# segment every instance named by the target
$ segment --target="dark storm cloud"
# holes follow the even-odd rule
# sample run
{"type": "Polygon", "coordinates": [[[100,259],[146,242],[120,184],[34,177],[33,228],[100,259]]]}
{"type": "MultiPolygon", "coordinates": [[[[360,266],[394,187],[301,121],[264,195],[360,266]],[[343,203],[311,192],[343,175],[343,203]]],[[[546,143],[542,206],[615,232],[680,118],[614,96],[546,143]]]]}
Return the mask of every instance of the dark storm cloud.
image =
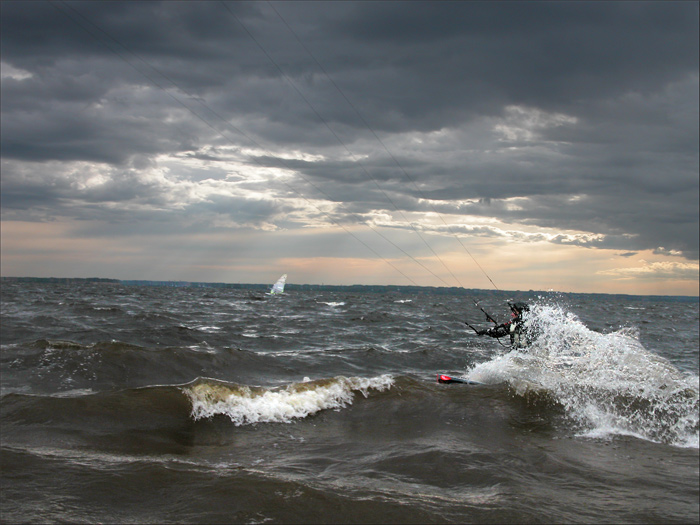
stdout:
{"type": "MultiPolygon", "coordinates": [[[[689,2],[225,2],[2,2],[2,63],[30,75],[2,78],[2,158],[34,166],[25,170],[3,169],[2,211],[66,213],[71,209],[99,215],[101,203],[132,205],[167,207],[166,188],[140,178],[137,158],[148,168],[161,153],[209,162],[212,169],[229,159],[223,148],[264,150],[247,154],[250,167],[294,169],[304,178],[277,185],[278,196],[321,197],[346,204],[338,211],[363,222],[371,210],[433,211],[484,216],[539,227],[577,230],[603,236],[585,240],[562,237],[551,241],[630,251],[653,249],[698,258],[698,3],[689,2]],[[103,162],[106,182],[81,188],[68,175],[58,177],[50,162],[103,162]],[[452,132],[459,140],[446,147],[410,142],[411,133],[452,132]],[[311,161],[281,159],[280,153],[294,149],[325,156],[311,161]],[[378,144],[373,133],[379,134],[390,151],[378,144]],[[313,56],[300,45],[288,24],[313,56]]],[[[281,203],[253,199],[252,210],[241,197],[209,197],[191,203],[188,212],[208,217],[229,214],[234,224],[260,224],[279,216],[281,203]]],[[[203,180],[205,174],[179,174],[179,181],[203,180]]]]}
{"type": "MultiPolygon", "coordinates": [[[[393,96],[392,110],[400,109],[404,117],[401,123],[411,122],[414,115],[423,121],[431,112],[439,114],[443,126],[446,115],[458,120],[466,112],[491,112],[505,103],[532,105],[546,109],[571,110],[572,104],[614,96],[630,89],[653,90],[697,67],[697,5],[676,3],[670,8],[662,3],[621,2],[592,5],[582,2],[472,2],[456,3],[426,2],[408,7],[382,2],[353,4],[356,8],[348,18],[337,21],[333,28],[345,37],[346,55],[355,67],[346,69],[348,75],[360,70],[371,71],[373,85],[383,88],[386,97],[375,96],[370,100],[382,103],[393,96]]],[[[376,117],[389,115],[375,104],[376,117]]],[[[314,46],[314,52],[324,53],[320,46],[314,46]]]]}

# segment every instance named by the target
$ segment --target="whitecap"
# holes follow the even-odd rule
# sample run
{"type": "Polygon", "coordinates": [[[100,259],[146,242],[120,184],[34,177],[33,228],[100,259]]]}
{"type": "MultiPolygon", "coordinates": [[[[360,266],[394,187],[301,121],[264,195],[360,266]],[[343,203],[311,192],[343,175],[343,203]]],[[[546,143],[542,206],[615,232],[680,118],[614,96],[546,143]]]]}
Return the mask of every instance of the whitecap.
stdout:
{"type": "Polygon", "coordinates": [[[184,391],[192,402],[192,417],[196,420],[221,415],[227,416],[237,426],[261,423],[289,423],[295,420],[304,418],[323,410],[344,408],[351,405],[357,391],[367,398],[371,390],[382,391],[390,388],[394,382],[390,375],[383,375],[374,378],[346,377],[341,376],[331,379],[293,383],[281,388],[268,389],[206,381],[186,387],[184,391]]]}

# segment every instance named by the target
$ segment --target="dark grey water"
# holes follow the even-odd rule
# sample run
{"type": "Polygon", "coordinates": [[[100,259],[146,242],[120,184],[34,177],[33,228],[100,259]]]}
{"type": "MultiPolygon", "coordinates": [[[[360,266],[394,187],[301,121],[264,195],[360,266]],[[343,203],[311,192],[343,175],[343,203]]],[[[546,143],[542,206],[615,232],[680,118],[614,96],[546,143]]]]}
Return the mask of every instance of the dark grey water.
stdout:
{"type": "MultiPolygon", "coordinates": [[[[390,523],[557,522],[676,523],[697,522],[699,514],[698,423],[698,303],[600,296],[513,297],[535,299],[527,322],[539,337],[527,352],[512,351],[465,329],[464,319],[487,326],[469,300],[458,296],[295,292],[273,298],[241,290],[2,282],[0,519],[4,522],[317,522],[390,523]],[[484,385],[437,384],[438,371],[479,381],[484,385]]],[[[485,308],[506,318],[505,296],[482,302],[485,308]]]]}

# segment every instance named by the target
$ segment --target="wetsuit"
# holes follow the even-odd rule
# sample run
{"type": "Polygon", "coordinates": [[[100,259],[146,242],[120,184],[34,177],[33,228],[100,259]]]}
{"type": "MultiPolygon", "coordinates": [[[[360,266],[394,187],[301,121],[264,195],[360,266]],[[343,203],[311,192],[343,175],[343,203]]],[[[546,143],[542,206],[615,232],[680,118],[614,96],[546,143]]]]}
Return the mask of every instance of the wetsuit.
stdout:
{"type": "Polygon", "coordinates": [[[496,338],[501,338],[509,334],[511,345],[516,348],[523,348],[529,345],[529,341],[526,336],[527,330],[522,316],[523,312],[529,310],[528,306],[524,303],[516,303],[510,307],[513,309],[513,318],[509,321],[486,330],[481,330],[477,331],[477,335],[487,335],[496,338]]]}
{"type": "Polygon", "coordinates": [[[490,329],[477,331],[477,335],[487,335],[496,338],[501,338],[509,334],[511,345],[515,347],[525,347],[527,344],[525,335],[526,329],[521,315],[518,316],[507,322],[496,326],[490,329]]]}

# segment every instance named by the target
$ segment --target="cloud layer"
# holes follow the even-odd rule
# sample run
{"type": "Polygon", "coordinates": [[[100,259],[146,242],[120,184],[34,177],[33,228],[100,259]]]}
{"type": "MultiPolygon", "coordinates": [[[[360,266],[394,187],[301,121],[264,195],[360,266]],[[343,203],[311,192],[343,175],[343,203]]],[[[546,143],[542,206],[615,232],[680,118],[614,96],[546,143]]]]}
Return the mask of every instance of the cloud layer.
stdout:
{"type": "Polygon", "coordinates": [[[366,224],[427,234],[433,239],[445,233],[531,245],[542,243],[614,250],[628,255],[645,251],[692,262],[698,260],[698,3],[685,2],[407,2],[4,2],[2,8],[2,221],[78,221],[95,236],[178,235],[183,233],[301,231],[313,227],[366,224]]]}

